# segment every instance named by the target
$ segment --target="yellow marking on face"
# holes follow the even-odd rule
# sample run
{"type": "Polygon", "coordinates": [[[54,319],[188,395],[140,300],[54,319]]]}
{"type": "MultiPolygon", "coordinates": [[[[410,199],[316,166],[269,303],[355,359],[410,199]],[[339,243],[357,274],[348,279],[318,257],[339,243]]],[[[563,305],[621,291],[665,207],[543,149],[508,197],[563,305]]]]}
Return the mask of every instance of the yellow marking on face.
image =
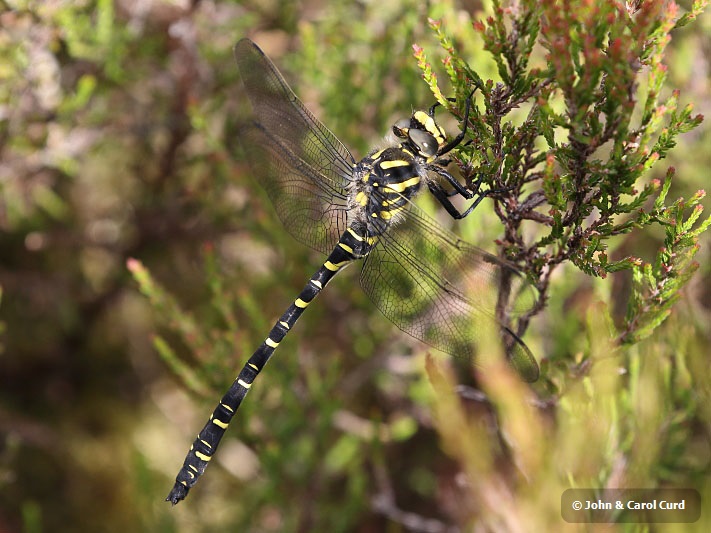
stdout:
{"type": "Polygon", "coordinates": [[[435,136],[441,135],[439,129],[433,118],[426,113],[422,111],[417,111],[414,115],[416,121],[424,127],[426,131],[435,136]]]}
{"type": "Polygon", "coordinates": [[[362,177],[362,181],[364,182],[368,182],[370,176],[370,172],[368,172],[362,177]]]}
{"type": "Polygon", "coordinates": [[[324,288],[323,287],[322,283],[318,280],[315,280],[313,279],[309,281],[315,286],[320,289],[324,288]]]}
{"type": "Polygon", "coordinates": [[[229,424],[222,421],[218,419],[214,418],[213,420],[212,418],[212,423],[223,429],[225,429],[227,428],[229,424]]]}
{"type": "Polygon", "coordinates": [[[353,248],[343,243],[339,242],[338,245],[340,247],[344,250],[352,254],[353,254],[353,248]]]}
{"type": "Polygon", "coordinates": [[[247,389],[251,388],[251,384],[244,381],[245,380],[239,379],[238,382],[238,384],[247,389]]]}
{"type": "Polygon", "coordinates": [[[363,206],[367,205],[368,201],[368,197],[364,192],[360,191],[361,192],[358,192],[355,198],[355,200],[359,205],[363,206]]]}
{"type": "Polygon", "coordinates": [[[303,309],[307,307],[309,304],[309,302],[306,302],[300,298],[297,298],[295,302],[294,301],[295,306],[303,309]]]}
{"type": "Polygon", "coordinates": [[[211,457],[206,455],[199,452],[196,452],[195,455],[200,459],[206,462],[209,462],[211,459],[211,457]]]}
{"type": "Polygon", "coordinates": [[[393,160],[389,161],[385,161],[380,164],[381,168],[386,169],[397,167],[406,166],[410,165],[410,162],[403,160],[393,160]]]}
{"type": "Polygon", "coordinates": [[[277,348],[279,344],[279,343],[274,341],[270,338],[268,337],[265,341],[265,342],[269,347],[273,348],[277,348]]]}
{"type": "Polygon", "coordinates": [[[415,176],[411,178],[402,182],[387,184],[387,188],[388,188],[397,192],[400,193],[404,192],[407,189],[416,186],[421,180],[420,176],[415,176]]]}
{"type": "Polygon", "coordinates": [[[279,323],[286,329],[290,329],[288,323],[284,321],[280,321],[279,323]]]}
{"type": "Polygon", "coordinates": [[[230,412],[234,412],[234,408],[233,410],[229,405],[222,403],[220,405],[230,412]]]}
{"type": "Polygon", "coordinates": [[[440,146],[443,143],[445,135],[443,129],[438,125],[436,123],[433,118],[426,113],[422,111],[417,111],[413,116],[417,122],[421,124],[425,129],[429,133],[434,136],[440,146]]]}

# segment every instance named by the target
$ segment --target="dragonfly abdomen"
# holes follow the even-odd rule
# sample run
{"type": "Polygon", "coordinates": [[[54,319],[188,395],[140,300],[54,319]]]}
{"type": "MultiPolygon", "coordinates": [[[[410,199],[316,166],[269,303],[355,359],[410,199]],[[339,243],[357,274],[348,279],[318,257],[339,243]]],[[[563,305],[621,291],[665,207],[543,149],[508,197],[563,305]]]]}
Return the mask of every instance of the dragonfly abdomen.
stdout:
{"type": "Polygon", "coordinates": [[[310,279],[299,295],[277,321],[266,338],[249,359],[227,392],[222,398],[205,425],[193,443],[178,474],[173,488],[166,499],[174,504],[184,499],[190,489],[204,472],[237,410],[246,396],[254,381],[274,353],[276,349],[309,305],[333,277],[343,268],[355,260],[365,257],[377,242],[377,238],[366,236],[361,227],[357,225],[347,229],[338,241],[337,245],[320,268],[310,279]]]}

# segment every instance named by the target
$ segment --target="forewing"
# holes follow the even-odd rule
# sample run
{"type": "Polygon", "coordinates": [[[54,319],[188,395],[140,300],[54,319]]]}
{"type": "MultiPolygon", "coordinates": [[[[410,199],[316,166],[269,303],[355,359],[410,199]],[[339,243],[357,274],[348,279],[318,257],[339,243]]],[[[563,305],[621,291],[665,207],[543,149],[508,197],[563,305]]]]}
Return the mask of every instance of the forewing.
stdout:
{"type": "Polygon", "coordinates": [[[240,142],[257,180],[265,189],[286,229],[300,242],[325,253],[330,252],[346,227],[347,187],[355,162],[349,150],[319,121],[309,112],[289,87],[274,65],[250,39],[242,39],[235,47],[235,56],[244,87],[253,111],[251,124],[240,133],[240,142]]]}
{"type": "Polygon", "coordinates": [[[533,356],[522,340],[496,318],[497,304],[501,295],[507,292],[513,297],[514,307],[505,311],[509,314],[521,313],[535,303],[536,292],[515,267],[463,241],[437,224],[411,203],[403,221],[392,226],[381,238],[379,243],[367,257],[361,275],[362,287],[383,314],[399,328],[416,338],[454,356],[472,358],[475,354],[475,346],[488,327],[499,334],[514,367],[526,381],[535,381],[538,376],[538,366],[533,356]]]}

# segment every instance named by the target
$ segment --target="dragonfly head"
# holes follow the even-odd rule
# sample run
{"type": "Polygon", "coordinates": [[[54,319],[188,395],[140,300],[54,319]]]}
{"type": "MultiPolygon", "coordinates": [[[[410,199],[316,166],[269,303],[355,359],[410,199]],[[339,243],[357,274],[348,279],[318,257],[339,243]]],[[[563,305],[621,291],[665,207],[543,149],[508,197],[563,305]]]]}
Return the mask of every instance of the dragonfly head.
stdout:
{"type": "Polygon", "coordinates": [[[434,159],[438,154],[440,149],[445,145],[446,138],[444,130],[437,124],[432,116],[423,111],[415,111],[410,119],[404,119],[397,122],[393,127],[393,132],[395,136],[404,140],[403,144],[414,150],[416,154],[430,161],[434,159]]]}

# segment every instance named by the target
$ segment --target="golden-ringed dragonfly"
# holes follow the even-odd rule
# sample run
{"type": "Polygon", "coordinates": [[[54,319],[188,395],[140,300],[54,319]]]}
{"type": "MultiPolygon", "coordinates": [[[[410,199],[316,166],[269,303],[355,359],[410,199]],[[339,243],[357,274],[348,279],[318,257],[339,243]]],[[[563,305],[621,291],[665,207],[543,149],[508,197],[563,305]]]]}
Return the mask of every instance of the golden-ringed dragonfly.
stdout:
{"type": "MultiPolygon", "coordinates": [[[[449,142],[434,117],[436,105],[426,111],[415,111],[409,119],[397,122],[392,128],[396,142],[372,151],[360,161],[303,105],[265,54],[249,38],[237,42],[234,52],[245,91],[252,108],[251,122],[239,135],[250,167],[267,193],[287,231],[301,243],[329,255],[243,367],[191,447],[167,500],[175,504],[184,499],[212,458],[230,422],[260,372],[306,308],[337,273],[356,260],[363,260],[360,278],[362,288],[386,318],[413,337],[455,357],[472,358],[483,327],[494,326],[514,367],[526,381],[536,381],[539,367],[529,349],[513,331],[496,318],[502,286],[509,295],[534,291],[515,267],[459,239],[422,212],[411,200],[426,187],[452,217],[463,218],[487,195],[464,188],[445,168],[449,161],[442,157],[463,141],[472,98],[467,99],[462,132],[449,142]],[[461,213],[449,199],[457,194],[474,202],[461,213]]],[[[534,298],[522,298],[532,304],[534,298]]],[[[512,313],[524,311],[514,307],[512,313]]]]}

